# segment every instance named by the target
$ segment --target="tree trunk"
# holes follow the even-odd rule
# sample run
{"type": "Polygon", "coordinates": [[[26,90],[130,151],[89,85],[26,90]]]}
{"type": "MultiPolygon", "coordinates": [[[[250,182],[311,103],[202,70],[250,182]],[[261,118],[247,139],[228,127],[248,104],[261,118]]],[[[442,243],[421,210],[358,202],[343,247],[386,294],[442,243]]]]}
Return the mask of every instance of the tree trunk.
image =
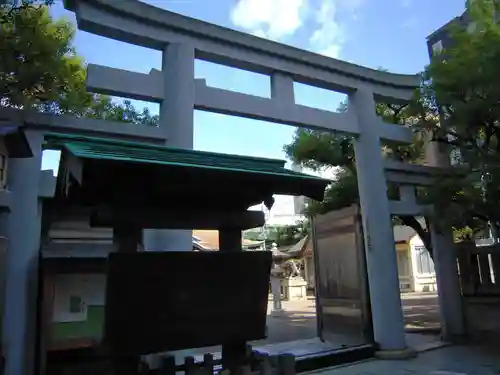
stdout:
{"type": "Polygon", "coordinates": [[[430,232],[429,234],[428,228],[424,228],[417,219],[413,216],[401,216],[400,218],[403,225],[410,227],[418,234],[422,241],[425,247],[428,251],[432,260],[433,258],[433,250],[432,246],[430,232]]]}

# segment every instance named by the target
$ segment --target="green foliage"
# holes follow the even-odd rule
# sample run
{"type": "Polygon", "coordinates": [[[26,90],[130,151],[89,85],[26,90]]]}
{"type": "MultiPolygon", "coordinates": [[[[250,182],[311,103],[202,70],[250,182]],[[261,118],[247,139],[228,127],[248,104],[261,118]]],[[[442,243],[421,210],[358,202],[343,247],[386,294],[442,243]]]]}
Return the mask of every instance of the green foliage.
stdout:
{"type": "Polygon", "coordinates": [[[295,225],[275,227],[273,229],[270,233],[272,236],[272,242],[276,243],[278,247],[291,246],[295,244],[303,238],[307,233],[302,226],[302,224],[298,224],[300,225],[295,225]]]}
{"type": "Polygon", "coordinates": [[[76,31],[68,19],[53,20],[49,13],[48,5],[53,1],[42,1],[23,1],[19,6],[0,5],[0,50],[2,54],[0,61],[0,106],[29,109],[55,114],[66,114],[156,126],[159,117],[151,115],[147,107],[139,112],[132,105],[130,101],[116,102],[107,96],[88,93],[85,86],[86,72],[83,59],[77,55],[72,43],[76,31]]]}
{"type": "MultiPolygon", "coordinates": [[[[407,126],[414,130],[415,137],[412,146],[383,145],[386,156],[399,160],[417,162],[422,160],[424,143],[429,134],[443,152],[453,152],[453,160],[461,162],[448,174],[441,176],[431,188],[419,190],[421,203],[434,203],[436,218],[454,227],[456,239],[466,239],[478,232],[484,231],[490,221],[500,226],[500,84],[500,25],[499,21],[500,3],[492,0],[474,0],[467,3],[469,16],[475,27],[464,28],[451,24],[450,29],[453,44],[440,55],[435,57],[423,74],[422,87],[407,106],[376,105],[377,114],[390,122],[407,126]]],[[[335,134],[304,130],[298,130],[292,144],[285,146],[285,151],[290,158],[306,167],[316,170],[324,168],[340,168],[336,180],[329,188],[324,202],[311,202],[308,208],[311,215],[341,208],[357,202],[358,198],[353,149],[349,139],[335,134]]],[[[426,241],[426,232],[413,217],[398,217],[398,221],[415,229],[429,248],[430,242],[426,241]]],[[[398,195],[396,187],[389,186],[388,196],[398,195]]]]}
{"type": "MultiPolygon", "coordinates": [[[[355,163],[355,155],[352,137],[329,132],[320,131],[298,128],[293,140],[290,144],[284,146],[284,151],[292,161],[315,171],[333,169],[336,173],[335,182],[329,186],[324,202],[309,202],[307,215],[313,215],[346,207],[359,201],[355,163]]],[[[421,132],[415,131],[413,144],[406,146],[384,144],[383,151],[386,156],[401,161],[417,161],[423,159],[423,137],[421,132]]],[[[415,122],[415,118],[410,116],[410,106],[378,104],[376,110],[378,115],[388,122],[399,124],[403,126],[412,126],[415,122]]],[[[345,111],[347,104],[342,102],[338,111],[345,111]]]]}
{"type": "Polygon", "coordinates": [[[86,117],[103,119],[113,121],[129,122],[143,125],[156,126],[158,125],[159,115],[151,115],[149,108],[145,108],[140,112],[135,109],[130,100],[124,100],[122,103],[114,102],[110,97],[102,95],[93,95],[90,105],[83,111],[82,115],[86,117]]]}
{"type": "Polygon", "coordinates": [[[330,211],[334,211],[342,208],[350,206],[359,202],[359,198],[356,174],[346,168],[340,168],[337,168],[337,170],[334,183],[330,184],[327,188],[324,200],[321,202],[309,200],[304,213],[308,216],[313,216],[317,214],[322,214],[330,211]]]}
{"type": "MultiPolygon", "coordinates": [[[[328,188],[325,195],[323,202],[309,201],[305,212],[308,216],[312,216],[343,208],[359,202],[359,196],[355,163],[355,156],[352,137],[326,132],[303,129],[297,129],[293,141],[289,144],[284,146],[284,150],[289,158],[304,167],[314,170],[334,169],[336,173],[334,182],[328,188]]],[[[424,134],[416,125],[419,119],[414,115],[415,109],[409,105],[392,105],[380,103],[376,105],[376,112],[384,121],[415,129],[413,144],[406,146],[391,144],[385,144],[381,146],[386,157],[401,161],[410,161],[414,162],[421,161],[424,155],[424,134]]],[[[428,249],[431,249],[430,236],[424,227],[413,217],[401,217],[397,220],[404,225],[411,226],[420,236],[428,249]]],[[[397,186],[389,185],[388,195],[396,198],[398,194],[397,186]]],[[[341,112],[347,110],[347,103],[343,102],[337,111],[341,112]]]]}
{"type": "Polygon", "coordinates": [[[468,11],[471,21],[476,26],[467,30],[456,25],[450,27],[453,45],[448,48],[427,67],[424,75],[425,79],[419,104],[434,111],[440,106],[442,110],[442,121],[426,124],[433,134],[433,138],[445,149],[459,151],[461,164],[457,168],[459,175],[445,177],[436,185],[431,193],[439,211],[450,213],[457,227],[469,227],[476,231],[484,229],[488,221],[500,225],[500,85],[500,25],[497,21],[500,13],[500,6],[498,2],[490,0],[476,0],[468,3],[468,11]]]}
{"type": "Polygon", "coordinates": [[[0,7],[0,48],[2,55],[0,62],[0,98],[2,106],[10,106],[20,108],[36,108],[41,110],[54,107],[58,110],[64,111],[68,107],[73,105],[72,101],[74,94],[84,87],[84,73],[82,61],[75,53],[71,44],[75,31],[70,22],[64,19],[53,21],[49,14],[48,7],[38,1],[24,4],[16,8],[4,5],[0,7]]]}
{"type": "Polygon", "coordinates": [[[266,226],[264,230],[261,228],[257,228],[245,231],[243,234],[244,238],[255,241],[259,241],[266,240],[266,247],[271,247],[272,243],[276,243],[278,247],[287,246],[292,246],[298,242],[309,233],[309,220],[305,220],[296,223],[295,225],[275,226],[266,226]]]}

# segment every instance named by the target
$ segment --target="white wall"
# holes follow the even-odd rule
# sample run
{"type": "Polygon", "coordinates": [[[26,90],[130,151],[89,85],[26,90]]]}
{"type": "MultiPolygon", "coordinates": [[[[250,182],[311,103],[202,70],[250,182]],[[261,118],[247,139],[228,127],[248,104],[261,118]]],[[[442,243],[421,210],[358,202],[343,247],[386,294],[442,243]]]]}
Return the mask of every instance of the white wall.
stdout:
{"type": "Polygon", "coordinates": [[[266,223],[266,225],[271,226],[292,226],[297,224],[300,222],[305,220],[307,218],[303,215],[297,215],[293,214],[287,215],[272,215],[272,213],[269,219],[266,223]]]}
{"type": "MultiPolygon", "coordinates": [[[[422,241],[418,235],[413,236],[410,241],[412,271],[414,283],[414,290],[417,292],[436,291],[437,289],[436,279],[435,272],[427,273],[423,273],[419,271],[418,264],[419,260],[418,255],[420,251],[418,248],[424,245],[422,241]]],[[[433,266],[432,259],[430,261],[433,266]]]]}
{"type": "Polygon", "coordinates": [[[418,257],[420,250],[419,248],[424,246],[423,242],[417,234],[410,239],[410,243],[412,267],[413,275],[418,276],[423,276],[426,274],[419,273],[417,265],[418,261],[418,257]]]}
{"type": "Polygon", "coordinates": [[[55,286],[54,307],[53,322],[72,322],[85,321],[87,317],[87,306],[103,306],[104,304],[106,277],[102,274],[70,274],[66,275],[57,275],[55,278],[55,286]],[[70,313],[69,302],[71,296],[77,296],[83,299],[84,306],[82,312],[78,313],[70,313]]]}

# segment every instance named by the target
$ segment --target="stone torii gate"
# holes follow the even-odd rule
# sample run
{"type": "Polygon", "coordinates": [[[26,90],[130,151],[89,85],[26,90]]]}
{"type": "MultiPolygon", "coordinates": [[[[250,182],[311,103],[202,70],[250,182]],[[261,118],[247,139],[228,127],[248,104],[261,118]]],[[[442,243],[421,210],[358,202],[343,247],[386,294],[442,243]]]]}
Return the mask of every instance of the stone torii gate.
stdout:
{"type": "MultiPolygon", "coordinates": [[[[419,76],[393,74],[366,68],[273,42],[163,10],[135,0],[67,0],[64,6],[77,14],[78,27],[82,30],[163,52],[162,70],[143,74],[93,65],[88,66],[88,86],[91,91],[160,103],[160,127],[142,127],[99,120],[47,115],[6,109],[0,110],[0,118],[24,127],[34,157],[29,159],[13,159],[9,169],[9,186],[13,196],[8,217],[0,223],[0,229],[8,236],[10,257],[8,265],[4,335],[7,375],[29,374],[35,358],[35,336],[36,266],[40,243],[41,197],[50,195],[54,182],[40,171],[43,135],[48,131],[82,134],[97,134],[123,139],[147,141],[187,149],[193,148],[193,109],[316,129],[346,133],[355,137],[356,164],[358,173],[375,339],[381,351],[406,351],[394,241],[390,216],[393,211],[386,195],[386,180],[380,145],[381,140],[407,143],[411,141],[411,132],[404,127],[385,123],[375,114],[375,100],[398,102],[409,100],[415,87],[419,85],[419,76]],[[205,82],[194,78],[195,58],[263,74],[270,77],[271,99],[209,87],[205,82]],[[294,96],[293,82],[297,82],[349,94],[349,107],[347,113],[338,113],[297,105],[294,96]]],[[[191,249],[191,233],[187,231],[149,231],[143,234],[145,249],[191,249]]]]}
{"type": "MultiPolygon", "coordinates": [[[[376,340],[382,350],[402,350],[406,348],[398,284],[398,278],[389,203],[386,198],[386,185],[380,148],[380,139],[401,142],[411,142],[411,132],[403,127],[384,123],[375,115],[375,99],[398,101],[409,99],[419,81],[417,76],[397,75],[364,68],[297,49],[182,16],[133,0],[116,2],[112,0],[77,0],[66,2],[66,7],[76,13],[79,29],[164,52],[161,72],[153,70],[147,75],[90,64],[88,68],[88,86],[91,91],[160,103],[160,122],[168,145],[192,149],[193,135],[193,109],[201,110],[297,126],[347,133],[356,137],[355,146],[359,185],[366,238],[371,297],[376,340]],[[195,58],[268,75],[271,81],[271,100],[207,86],[204,80],[194,79],[194,64],[195,58]],[[293,81],[342,92],[349,94],[349,108],[347,113],[339,114],[295,104],[293,81]]],[[[151,244],[145,236],[145,248],[165,248],[165,242],[151,244]]]]}
{"type": "Polygon", "coordinates": [[[397,266],[395,255],[389,203],[386,198],[386,185],[380,148],[380,139],[401,142],[411,142],[411,132],[403,127],[384,123],[375,115],[375,99],[391,101],[408,100],[419,81],[418,76],[398,75],[365,68],[252,36],[166,11],[137,1],[87,0],[67,1],[66,7],[76,13],[80,29],[163,52],[162,72],[152,70],[148,75],[94,65],[88,66],[88,86],[91,91],[160,103],[160,126],[169,145],[188,148],[192,147],[193,129],[193,109],[201,110],[297,126],[347,133],[356,137],[355,146],[367,247],[368,269],[376,340],[383,350],[401,350],[406,348],[398,285],[397,266]],[[204,80],[194,79],[194,62],[195,58],[268,75],[271,82],[271,99],[263,98],[206,86],[204,80]],[[295,104],[293,82],[299,82],[327,89],[343,92],[349,94],[349,108],[347,113],[336,113],[295,104]]]}

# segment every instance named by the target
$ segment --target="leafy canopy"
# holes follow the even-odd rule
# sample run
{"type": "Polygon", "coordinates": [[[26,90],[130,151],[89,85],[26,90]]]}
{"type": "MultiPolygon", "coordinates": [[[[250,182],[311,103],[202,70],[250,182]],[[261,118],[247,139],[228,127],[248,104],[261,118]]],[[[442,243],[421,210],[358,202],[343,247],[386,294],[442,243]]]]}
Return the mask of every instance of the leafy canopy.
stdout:
{"type": "Polygon", "coordinates": [[[86,73],[84,61],[76,52],[73,45],[75,29],[69,20],[63,18],[54,20],[49,13],[50,1],[22,1],[19,6],[0,5],[0,48],[2,55],[0,62],[0,106],[35,110],[55,114],[66,114],[149,125],[156,125],[159,117],[151,115],[147,107],[139,112],[132,106],[131,101],[116,102],[107,96],[88,93],[85,86],[86,73]]]}
{"type": "MultiPolygon", "coordinates": [[[[359,196],[355,163],[355,156],[352,137],[335,133],[304,129],[297,129],[293,141],[284,147],[286,154],[292,161],[312,170],[334,169],[336,173],[334,182],[328,188],[323,202],[310,201],[308,205],[306,214],[312,216],[343,208],[359,202],[359,196]]],[[[424,136],[421,132],[415,131],[412,145],[407,146],[384,144],[381,150],[386,157],[401,161],[410,161],[414,162],[422,160],[424,155],[424,136]]],[[[403,126],[413,127],[417,121],[416,117],[412,115],[413,108],[408,105],[392,105],[379,103],[376,107],[376,113],[385,121],[403,126]]],[[[430,249],[430,238],[426,230],[415,217],[400,217],[399,219],[404,224],[412,227],[421,237],[430,249]]],[[[397,186],[389,186],[389,195],[396,198],[398,194],[397,186]]],[[[347,111],[347,103],[343,102],[339,107],[338,112],[347,111]]]]}
{"type": "MultiPolygon", "coordinates": [[[[490,221],[500,226],[500,103],[500,27],[499,21],[500,3],[492,0],[475,0],[467,3],[467,12],[472,26],[466,28],[452,24],[449,30],[453,41],[440,56],[435,56],[422,74],[422,85],[409,105],[401,106],[378,104],[376,110],[378,115],[391,122],[410,127],[414,130],[415,137],[412,145],[408,147],[383,145],[384,155],[404,161],[421,162],[424,156],[425,139],[429,134],[445,154],[450,153],[457,164],[454,168],[460,173],[442,176],[430,189],[420,190],[420,198],[427,203],[433,203],[438,217],[455,228],[458,235],[466,237],[483,230],[490,221]]],[[[339,171],[334,182],[329,188],[324,202],[312,202],[308,208],[310,215],[338,209],[359,202],[353,148],[350,138],[336,134],[301,129],[296,132],[293,142],[284,148],[291,160],[311,169],[335,168],[339,171]]],[[[430,239],[426,238],[425,229],[418,225],[414,217],[398,217],[400,221],[416,230],[430,250],[430,239]]],[[[394,186],[389,186],[388,197],[393,198],[398,195],[394,186]]],[[[345,110],[345,102],[338,110],[345,110]]]]}
{"type": "Polygon", "coordinates": [[[432,61],[425,71],[421,97],[418,105],[435,113],[441,108],[442,120],[428,127],[436,141],[447,151],[453,150],[454,160],[462,171],[460,175],[441,179],[432,192],[434,202],[440,212],[446,212],[453,217],[457,226],[468,226],[476,230],[481,230],[490,222],[500,225],[500,85],[500,23],[499,25],[500,3],[490,0],[475,0],[467,3],[467,10],[470,20],[468,29],[451,24],[450,31],[454,43],[432,61]]]}

